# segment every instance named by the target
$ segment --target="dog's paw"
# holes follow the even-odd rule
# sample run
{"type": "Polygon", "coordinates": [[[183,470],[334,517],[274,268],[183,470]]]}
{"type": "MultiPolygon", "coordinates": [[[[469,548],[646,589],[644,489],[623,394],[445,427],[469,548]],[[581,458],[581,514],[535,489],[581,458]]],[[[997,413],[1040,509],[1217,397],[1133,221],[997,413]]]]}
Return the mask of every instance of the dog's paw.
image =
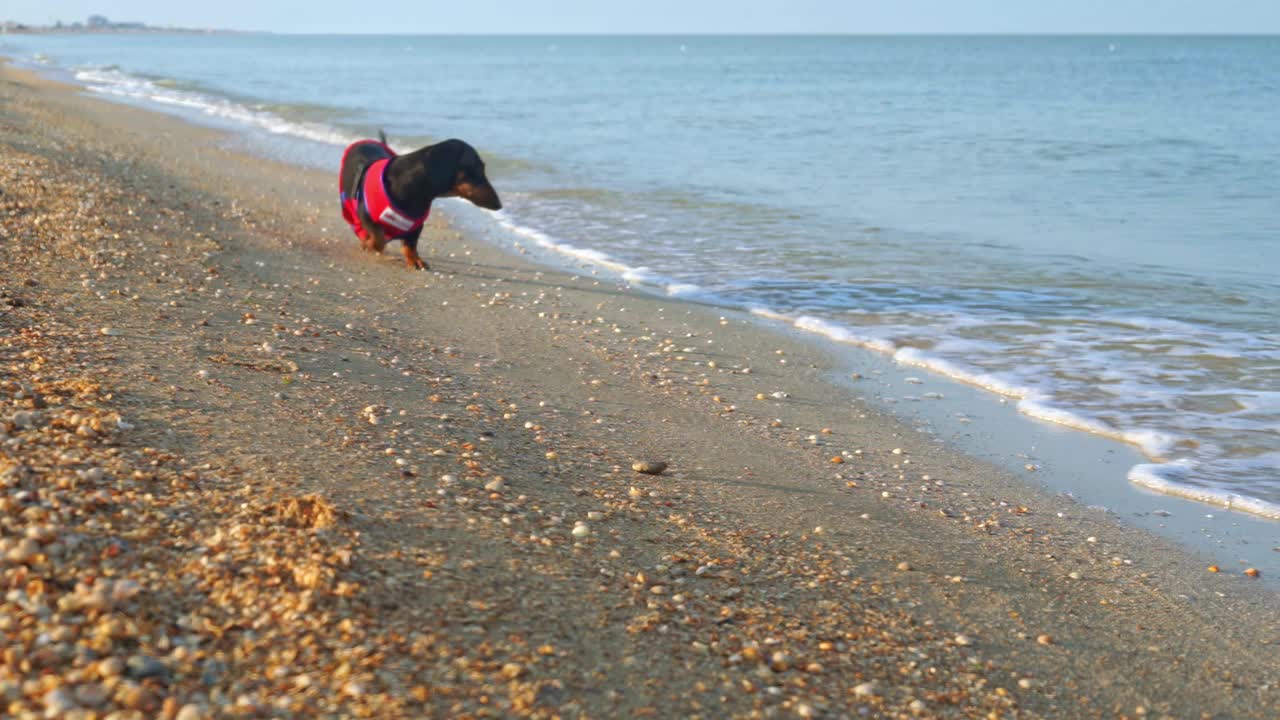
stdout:
{"type": "Polygon", "coordinates": [[[429,270],[430,268],[429,264],[419,257],[406,260],[406,264],[410,269],[429,270]]]}

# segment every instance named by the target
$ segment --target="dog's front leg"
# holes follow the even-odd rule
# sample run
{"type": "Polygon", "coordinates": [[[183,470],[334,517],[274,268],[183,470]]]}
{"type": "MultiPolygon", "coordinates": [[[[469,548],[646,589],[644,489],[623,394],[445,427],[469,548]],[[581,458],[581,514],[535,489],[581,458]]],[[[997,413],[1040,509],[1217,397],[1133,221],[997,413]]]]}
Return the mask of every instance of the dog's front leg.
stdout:
{"type": "Polygon", "coordinates": [[[421,227],[402,238],[402,250],[407,267],[423,270],[430,269],[428,263],[419,256],[416,249],[422,229],[421,227]]]}

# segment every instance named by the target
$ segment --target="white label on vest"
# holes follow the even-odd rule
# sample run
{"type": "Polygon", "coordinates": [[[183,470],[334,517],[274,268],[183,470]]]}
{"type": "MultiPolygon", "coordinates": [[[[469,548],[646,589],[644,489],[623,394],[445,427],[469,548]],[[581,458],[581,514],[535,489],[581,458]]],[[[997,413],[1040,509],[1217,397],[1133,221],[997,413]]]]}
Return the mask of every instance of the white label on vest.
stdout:
{"type": "Polygon", "coordinates": [[[383,210],[378,219],[382,223],[396,228],[402,231],[409,231],[415,226],[415,222],[395,211],[394,209],[388,207],[383,210]]]}

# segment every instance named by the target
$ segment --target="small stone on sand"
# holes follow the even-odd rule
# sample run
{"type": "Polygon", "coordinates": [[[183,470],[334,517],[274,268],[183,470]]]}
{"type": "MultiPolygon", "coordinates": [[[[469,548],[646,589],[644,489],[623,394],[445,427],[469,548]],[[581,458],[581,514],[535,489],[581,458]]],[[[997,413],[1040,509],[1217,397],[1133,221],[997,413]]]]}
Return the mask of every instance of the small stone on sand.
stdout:
{"type": "Polygon", "coordinates": [[[668,468],[668,463],[661,461],[637,461],[632,464],[632,470],[639,473],[654,475],[660,475],[668,468]]]}

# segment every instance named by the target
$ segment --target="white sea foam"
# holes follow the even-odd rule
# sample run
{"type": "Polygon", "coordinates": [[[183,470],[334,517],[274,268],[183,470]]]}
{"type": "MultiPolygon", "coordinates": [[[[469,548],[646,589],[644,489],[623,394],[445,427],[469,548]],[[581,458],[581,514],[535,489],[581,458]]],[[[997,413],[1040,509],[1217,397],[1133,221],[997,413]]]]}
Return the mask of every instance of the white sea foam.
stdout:
{"type": "MultiPolygon", "coordinates": [[[[1178,436],[1166,432],[1137,427],[1117,428],[1097,418],[1054,404],[1044,392],[993,373],[971,369],[953,360],[945,359],[915,347],[897,347],[891,341],[856,332],[850,328],[823,319],[805,315],[794,316],[763,308],[756,308],[751,311],[758,316],[789,323],[798,329],[814,333],[840,343],[854,345],[890,355],[899,364],[923,368],[951,379],[1018,400],[1016,407],[1021,414],[1076,430],[1092,433],[1136,446],[1149,458],[1161,459],[1181,440],[1178,436]]],[[[976,344],[959,341],[951,344],[951,348],[970,347],[976,344]]]]}
{"type": "MultiPolygon", "coordinates": [[[[892,342],[863,334],[856,333],[851,329],[820,318],[809,316],[789,317],[776,313],[771,316],[775,319],[786,320],[799,329],[821,335],[837,342],[854,345],[885,353],[891,354],[895,348],[892,342]]],[[[765,311],[755,311],[763,317],[771,317],[765,311]]]]}
{"type": "Polygon", "coordinates": [[[74,76],[90,90],[101,94],[154,103],[169,107],[181,109],[280,135],[289,135],[326,144],[344,145],[359,138],[324,124],[289,120],[271,112],[255,109],[244,104],[203,93],[165,86],[154,81],[132,75],[113,68],[85,68],[77,71],[74,76]]]}
{"type": "Polygon", "coordinates": [[[542,231],[517,223],[511,219],[510,214],[504,210],[496,215],[498,225],[512,234],[532,240],[536,246],[581,264],[598,267],[616,275],[627,283],[657,289],[670,296],[676,296],[688,299],[711,299],[704,289],[696,284],[679,282],[654,272],[648,267],[628,265],[599,250],[584,248],[556,238],[542,231]]]}
{"type": "Polygon", "coordinates": [[[923,368],[958,381],[978,387],[1007,397],[1020,398],[1027,397],[1032,391],[1025,387],[1014,383],[990,373],[979,372],[967,369],[956,362],[947,360],[913,347],[904,347],[891,352],[896,361],[901,364],[923,368]]]}
{"type": "Polygon", "coordinates": [[[518,224],[511,220],[505,211],[497,215],[497,223],[510,233],[532,240],[537,247],[550,251],[584,264],[597,266],[622,276],[629,272],[635,272],[637,269],[612,259],[604,252],[588,248],[584,248],[559,240],[537,229],[518,224]]]}
{"type": "Polygon", "coordinates": [[[1139,464],[1129,470],[1128,479],[1135,484],[1159,493],[1176,496],[1253,514],[1272,519],[1280,519],[1280,504],[1238,494],[1222,488],[1205,486],[1189,482],[1188,478],[1195,473],[1196,467],[1192,461],[1182,460],[1168,463],[1139,464]]]}

